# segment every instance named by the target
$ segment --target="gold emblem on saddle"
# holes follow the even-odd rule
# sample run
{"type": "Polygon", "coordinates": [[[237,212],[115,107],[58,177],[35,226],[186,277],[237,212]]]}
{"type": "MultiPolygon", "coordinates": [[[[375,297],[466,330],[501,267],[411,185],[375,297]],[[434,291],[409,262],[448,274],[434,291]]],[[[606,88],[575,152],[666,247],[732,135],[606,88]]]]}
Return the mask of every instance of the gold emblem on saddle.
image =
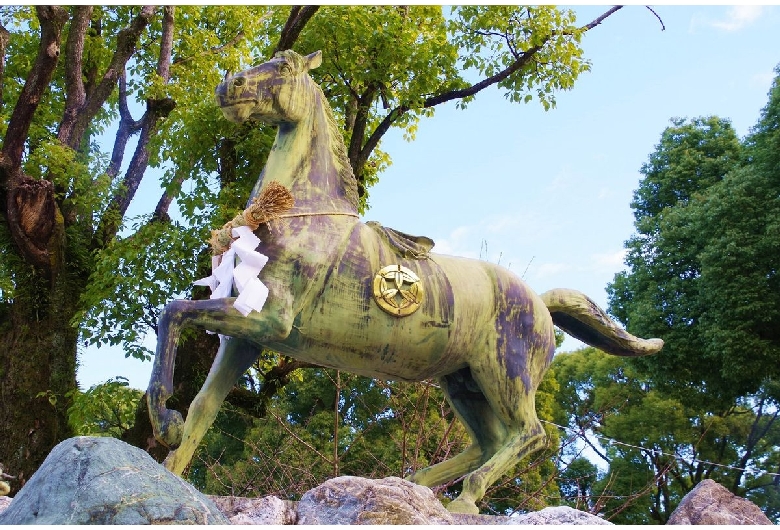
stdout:
{"type": "Polygon", "coordinates": [[[380,308],[391,315],[402,317],[414,313],[419,307],[423,299],[424,292],[422,283],[416,274],[409,269],[400,265],[390,265],[382,268],[375,276],[373,283],[373,293],[374,299],[380,308]]]}

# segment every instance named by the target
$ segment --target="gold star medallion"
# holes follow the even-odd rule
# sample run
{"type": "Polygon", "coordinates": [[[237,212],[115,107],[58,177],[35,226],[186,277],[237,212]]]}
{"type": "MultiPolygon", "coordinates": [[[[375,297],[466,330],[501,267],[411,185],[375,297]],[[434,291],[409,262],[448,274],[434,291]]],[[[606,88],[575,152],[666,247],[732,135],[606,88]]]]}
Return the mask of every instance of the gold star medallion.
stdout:
{"type": "Polygon", "coordinates": [[[410,315],[418,309],[423,299],[424,292],[422,284],[417,275],[409,269],[400,265],[390,265],[382,268],[375,276],[373,283],[373,293],[374,299],[381,309],[394,316],[401,317],[410,315]]]}

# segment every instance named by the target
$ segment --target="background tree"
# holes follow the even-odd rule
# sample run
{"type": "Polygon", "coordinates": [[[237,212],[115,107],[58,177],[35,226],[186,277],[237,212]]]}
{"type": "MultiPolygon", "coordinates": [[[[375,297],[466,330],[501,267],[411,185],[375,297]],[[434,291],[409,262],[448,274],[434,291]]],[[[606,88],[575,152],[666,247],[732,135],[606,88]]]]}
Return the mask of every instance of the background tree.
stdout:
{"type": "MultiPolygon", "coordinates": [[[[21,487],[55,444],[71,434],[66,415],[76,388],[76,362],[80,331],[87,341],[100,329],[83,311],[96,301],[84,297],[89,288],[106,281],[99,266],[113,253],[130,252],[120,235],[136,226],[135,255],[162,240],[178,245],[179,266],[194,266],[192,234],[173,224],[158,225],[148,217],[128,222],[127,210],[149,166],[161,166],[167,157],[164,133],[179,122],[190,100],[207,97],[220,77],[219,69],[235,67],[240,56],[249,56],[248,47],[235,41],[241,24],[260,28],[261,10],[236,10],[237,19],[223,20],[218,10],[203,8],[103,7],[79,6],[68,9],[57,7],[4,7],[0,13],[3,39],[2,102],[3,145],[0,154],[0,342],[0,385],[3,393],[0,402],[0,462],[17,477],[14,488],[21,487]],[[105,141],[96,141],[113,123],[116,132],[105,141]],[[134,146],[128,141],[133,134],[139,137],[134,146]]],[[[104,298],[106,307],[115,306],[146,285],[163,283],[177,291],[189,282],[168,265],[136,271],[137,283],[114,298],[104,298]],[[170,269],[163,277],[161,267],[170,269]]],[[[109,332],[98,339],[109,343],[119,340],[109,332]]],[[[127,314],[128,320],[138,317],[136,312],[127,314]]],[[[120,269],[128,262],[119,256],[120,269]]]]}
{"type": "Polygon", "coordinates": [[[560,395],[567,417],[567,426],[574,432],[587,434],[592,451],[608,469],[597,475],[581,462],[562,471],[562,490],[572,496],[589,511],[600,514],[616,524],[664,524],[685,495],[703,479],[712,479],[739,495],[753,500],[771,517],[778,518],[774,472],[780,460],[780,449],[776,443],[779,432],[777,404],[764,393],[740,399],[724,410],[702,408],[697,400],[679,399],[657,389],[652,377],[593,348],[557,355],[552,365],[562,390],[560,395]]]}
{"type": "Polygon", "coordinates": [[[131,428],[134,422],[137,405],[143,394],[140,390],[130,388],[126,378],[116,377],[98,385],[94,385],[84,392],[77,390],[71,397],[73,402],[68,412],[70,425],[75,435],[80,436],[110,436],[118,438],[125,432],[131,428]]]}
{"type": "Polygon", "coordinates": [[[563,503],[576,509],[587,512],[593,509],[595,498],[593,494],[593,487],[599,476],[598,468],[591,461],[586,458],[579,456],[570,461],[562,471],[559,477],[559,487],[563,503]]]}
{"type": "Polygon", "coordinates": [[[643,176],[631,205],[634,210],[636,234],[626,242],[628,272],[619,273],[608,288],[610,312],[630,330],[664,338],[665,346],[662,354],[636,361],[649,370],[653,370],[659,383],[686,392],[693,381],[719,383],[719,388],[727,387],[718,374],[723,363],[707,362],[699,335],[701,328],[700,316],[705,312],[698,292],[701,279],[700,251],[709,232],[701,233],[670,230],[674,213],[685,208],[694,197],[721,180],[741,163],[742,147],[729,120],[711,117],[694,119],[689,122],[678,118],[662,133],[660,142],[640,171],[643,176]]]}
{"type": "MultiPolygon", "coordinates": [[[[56,442],[72,434],[66,418],[76,387],[75,373],[78,344],[124,344],[129,355],[148,357],[141,338],[155,330],[158,309],[175,293],[188,294],[199,264],[205,267],[204,236],[242,207],[267,153],[272,130],[237,126],[222,119],[212,103],[213,90],[224,74],[267,58],[276,47],[322,48],[327,61],[316,73],[342,121],[352,163],[365,193],[389,159],[378,147],[389,127],[401,127],[413,138],[415,123],[445,101],[465,103],[490,85],[502,88],[512,101],[540,100],[546,108],[554,105],[554,91],[571,88],[578,75],[589,68],[578,40],[619,8],[610,9],[588,25],[576,26],[573,13],[548,7],[461,7],[445,17],[441,9],[423,6],[342,8],[237,6],[83,7],[3,7],[0,13],[0,79],[3,146],[0,152],[0,335],[0,398],[0,461],[21,487],[56,442]],[[164,185],[159,200],[139,216],[129,217],[129,208],[151,166],[164,185]],[[474,82],[461,73],[467,69],[477,73],[474,82]]],[[[181,372],[196,384],[214,347],[197,350],[193,342],[182,350],[181,372]]],[[[190,397],[185,387],[179,396],[182,410],[190,397]]],[[[290,362],[278,358],[267,373],[290,362]]],[[[285,373],[268,381],[284,381],[285,373]]]]}
{"type": "Polygon", "coordinates": [[[667,340],[664,354],[639,361],[670,389],[682,390],[689,384],[706,385],[706,399],[721,398],[727,403],[739,396],[758,391],[764,384],[777,380],[780,373],[777,326],[780,321],[778,286],[778,178],[776,126],[779,92],[776,78],[759,122],[741,145],[722,119],[709,118],[704,129],[700,119],[689,125],[679,123],[665,132],[650,165],[643,166],[643,178],[634,203],[638,235],[627,243],[629,272],[619,274],[610,288],[610,309],[632,332],[657,334],[667,340]],[[670,160],[666,166],[655,164],[655,160],[670,160]],[[664,189],[673,199],[664,198],[664,189]]]}
{"type": "MultiPolygon", "coordinates": [[[[345,475],[379,478],[408,475],[419,469],[448,459],[465,449],[472,442],[435,384],[379,381],[332,370],[316,369],[299,373],[273,398],[264,418],[248,417],[230,406],[222,411],[189,469],[187,478],[206,492],[219,495],[255,496],[272,494],[293,501],[328,478],[345,475]],[[239,435],[234,429],[241,424],[239,435]]],[[[557,430],[551,427],[547,449],[518,463],[514,470],[488,491],[480,509],[488,513],[507,514],[536,510],[555,502],[557,494],[555,459],[559,443],[557,430]]],[[[539,416],[549,420],[557,386],[554,378],[546,378],[537,395],[539,416]]],[[[461,486],[459,479],[433,489],[445,504],[459,495],[461,486]]]]}
{"type": "MultiPolygon", "coordinates": [[[[780,114],[780,81],[776,77],[758,123],[741,142],[726,121],[715,117],[690,120],[674,120],[642,171],[644,176],[634,200],[637,234],[626,243],[628,271],[617,275],[610,290],[610,310],[633,333],[663,337],[666,343],[663,353],[631,362],[632,377],[608,420],[599,425],[603,433],[630,444],[607,451],[611,470],[621,467],[611,478],[609,491],[627,493],[619,473],[638,484],[643,475],[656,481],[643,496],[653,500],[649,507],[627,506],[618,520],[629,522],[646,514],[662,523],[682,496],[704,478],[713,478],[735,493],[753,499],[777,521],[780,484],[777,438],[779,357],[777,328],[780,323],[778,277],[780,234],[780,189],[777,124],[780,114]],[[666,411],[662,417],[653,416],[653,409],[666,411]]],[[[585,395],[597,396],[613,386],[608,380],[585,395]]]]}

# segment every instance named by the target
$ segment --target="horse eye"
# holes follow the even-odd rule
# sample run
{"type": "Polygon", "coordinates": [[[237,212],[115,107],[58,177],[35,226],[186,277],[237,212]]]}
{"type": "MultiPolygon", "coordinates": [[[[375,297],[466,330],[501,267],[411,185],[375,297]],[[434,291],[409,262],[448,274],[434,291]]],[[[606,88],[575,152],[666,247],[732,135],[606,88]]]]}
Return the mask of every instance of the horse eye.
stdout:
{"type": "Polygon", "coordinates": [[[279,71],[281,75],[288,76],[292,74],[292,68],[286,63],[282,63],[279,68],[279,71]]]}

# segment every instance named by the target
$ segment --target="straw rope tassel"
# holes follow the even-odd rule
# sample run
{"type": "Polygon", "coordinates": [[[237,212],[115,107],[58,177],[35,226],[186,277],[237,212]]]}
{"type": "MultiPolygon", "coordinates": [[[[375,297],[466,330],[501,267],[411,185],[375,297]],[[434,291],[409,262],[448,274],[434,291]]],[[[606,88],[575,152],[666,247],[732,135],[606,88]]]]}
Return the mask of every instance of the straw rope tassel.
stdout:
{"type": "Polygon", "coordinates": [[[226,224],[220,229],[212,230],[209,242],[215,255],[220,255],[227,251],[234,240],[232,233],[232,229],[239,226],[247,226],[254,232],[260,225],[274,219],[294,207],[294,198],[288,189],[280,183],[273,181],[263,189],[260,193],[244,211],[226,224]]]}

